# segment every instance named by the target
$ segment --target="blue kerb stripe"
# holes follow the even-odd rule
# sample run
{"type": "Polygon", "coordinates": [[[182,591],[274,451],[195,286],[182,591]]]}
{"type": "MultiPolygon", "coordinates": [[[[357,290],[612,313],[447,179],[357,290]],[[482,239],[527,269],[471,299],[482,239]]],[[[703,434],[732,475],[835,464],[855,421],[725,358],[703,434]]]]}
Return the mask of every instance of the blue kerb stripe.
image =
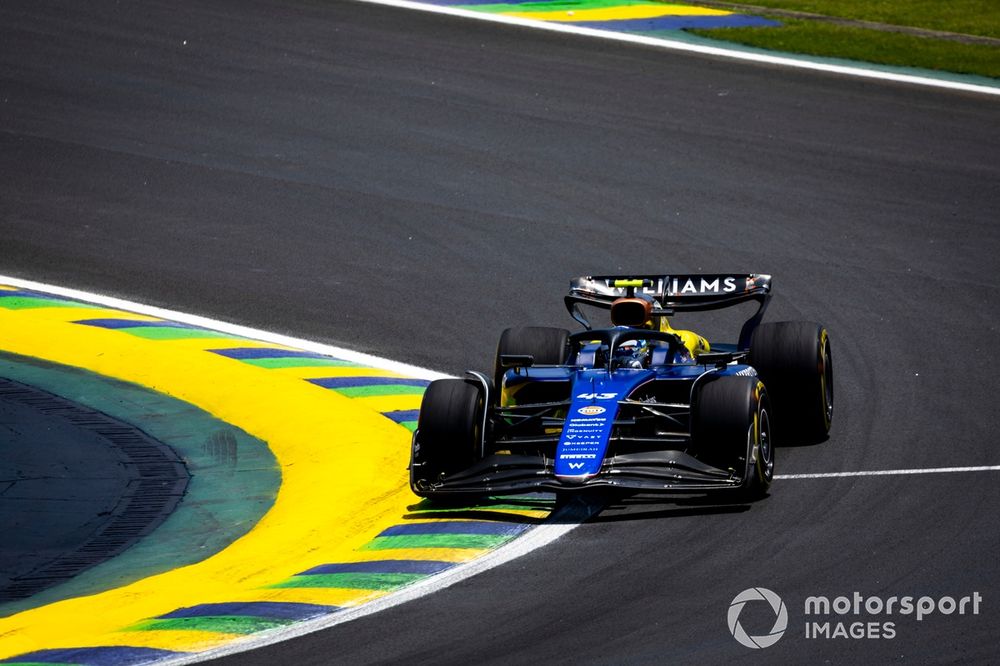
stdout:
{"type": "Polygon", "coordinates": [[[177,322],[162,320],[155,321],[114,318],[98,318],[94,319],[79,320],[73,323],[110,329],[141,328],[149,327],[190,329],[195,330],[207,330],[200,327],[177,322]]]}
{"type": "Polygon", "coordinates": [[[24,662],[63,664],[81,664],[87,666],[126,666],[130,664],[145,663],[174,656],[181,656],[191,653],[144,647],[118,646],[108,646],[106,647],[94,647],[47,649],[18,655],[6,659],[0,660],[0,664],[24,662]]]}
{"type": "Polygon", "coordinates": [[[400,410],[385,412],[383,412],[383,415],[391,419],[397,423],[401,423],[409,421],[414,421],[418,419],[419,411],[420,410],[415,409],[411,410],[400,410]]]}
{"type": "Polygon", "coordinates": [[[217,616],[245,616],[272,619],[303,620],[331,613],[340,609],[336,606],[304,603],[284,602],[230,602],[202,604],[179,609],[163,615],[157,616],[157,619],[186,618],[217,616]]]}
{"type": "Polygon", "coordinates": [[[430,382],[426,380],[391,377],[331,377],[327,378],[307,379],[307,381],[328,389],[334,389],[388,385],[419,386],[423,387],[428,386],[430,382]]]}
{"type": "Polygon", "coordinates": [[[380,560],[363,562],[323,564],[296,575],[309,575],[343,573],[370,573],[435,574],[455,566],[456,563],[450,562],[427,560],[380,560]]]}
{"type": "Polygon", "coordinates": [[[52,294],[25,289],[17,289],[15,290],[0,290],[0,298],[6,297],[35,298],[64,301],[77,302],[73,299],[70,299],[66,297],[57,296],[52,294]]]}
{"type": "Polygon", "coordinates": [[[336,360],[340,360],[333,357],[317,353],[305,351],[268,348],[232,348],[228,349],[219,349],[207,350],[228,358],[240,360],[269,359],[267,358],[302,358],[336,360]]]}
{"type": "Polygon", "coordinates": [[[587,21],[565,22],[572,25],[597,29],[624,32],[641,32],[655,30],[677,30],[695,28],[705,29],[735,27],[764,27],[781,26],[778,22],[759,17],[743,15],[730,15],[728,16],[666,16],[641,19],[631,19],[600,21],[587,21]]]}
{"type": "Polygon", "coordinates": [[[503,535],[520,533],[528,528],[526,524],[490,522],[480,521],[441,521],[437,522],[406,524],[389,527],[377,536],[383,537],[388,536],[451,534],[466,534],[503,535]]]}

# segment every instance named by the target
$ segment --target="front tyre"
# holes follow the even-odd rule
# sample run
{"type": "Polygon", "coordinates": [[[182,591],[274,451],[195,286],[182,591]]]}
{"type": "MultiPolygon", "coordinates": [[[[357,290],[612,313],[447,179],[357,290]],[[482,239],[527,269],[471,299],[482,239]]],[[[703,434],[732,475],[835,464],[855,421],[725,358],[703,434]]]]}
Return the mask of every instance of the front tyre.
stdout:
{"type": "Polygon", "coordinates": [[[413,438],[410,466],[410,484],[414,493],[422,497],[434,497],[433,485],[449,475],[468,468],[482,457],[483,419],[486,406],[484,393],[480,384],[462,379],[442,379],[431,382],[423,396],[418,419],[418,426],[413,438]]]}
{"type": "Polygon", "coordinates": [[[820,441],[826,437],[832,424],[833,410],[833,367],[829,336],[827,330],[819,324],[799,321],[789,321],[763,324],[756,329],[751,340],[750,361],[767,388],[771,397],[782,441],[820,441]]]}
{"type": "Polygon", "coordinates": [[[699,459],[721,469],[730,469],[743,478],[737,494],[740,500],[756,500],[766,495],[773,479],[774,467],[774,453],[771,423],[771,405],[765,385],[756,377],[727,375],[708,379],[700,388],[692,413],[692,435],[699,459]]]}

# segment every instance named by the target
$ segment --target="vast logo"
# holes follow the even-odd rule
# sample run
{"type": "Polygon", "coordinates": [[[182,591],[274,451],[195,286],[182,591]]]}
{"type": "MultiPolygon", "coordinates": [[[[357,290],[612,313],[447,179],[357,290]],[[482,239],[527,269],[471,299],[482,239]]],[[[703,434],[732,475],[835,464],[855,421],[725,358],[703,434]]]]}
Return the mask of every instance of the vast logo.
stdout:
{"type": "Polygon", "coordinates": [[[606,408],[599,406],[585,406],[578,409],[578,413],[585,415],[596,415],[603,414],[606,410],[606,408]]]}
{"type": "Polygon", "coordinates": [[[788,621],[788,614],[785,605],[780,597],[774,592],[765,588],[757,587],[747,589],[738,594],[732,601],[728,611],[728,627],[734,638],[741,644],[749,648],[756,649],[766,648],[772,646],[781,638],[787,627],[788,621]],[[748,635],[739,621],[739,617],[746,603],[753,601],[765,601],[770,605],[775,614],[775,621],[769,633],[757,636],[748,635]]]}

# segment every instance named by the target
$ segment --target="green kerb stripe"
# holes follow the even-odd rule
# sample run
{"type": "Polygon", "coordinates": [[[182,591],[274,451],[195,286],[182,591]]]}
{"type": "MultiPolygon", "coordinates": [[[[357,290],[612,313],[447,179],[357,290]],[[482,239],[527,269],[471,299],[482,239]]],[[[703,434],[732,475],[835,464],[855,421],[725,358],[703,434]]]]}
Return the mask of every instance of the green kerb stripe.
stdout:
{"type": "Polygon", "coordinates": [[[304,575],[295,576],[273,586],[279,588],[330,588],[376,590],[390,590],[408,584],[425,577],[425,574],[413,573],[379,573],[354,572],[350,573],[339,573],[304,575]]]}
{"type": "Polygon", "coordinates": [[[374,386],[364,386],[332,389],[350,398],[401,395],[422,395],[427,387],[420,386],[398,385],[376,385],[374,386]]]}
{"type": "Polygon", "coordinates": [[[118,329],[123,332],[142,338],[156,340],[193,339],[206,338],[221,338],[235,340],[243,339],[230,334],[202,329],[196,329],[177,327],[144,326],[118,329]]]}
{"type": "Polygon", "coordinates": [[[514,535],[470,534],[428,534],[426,535],[402,535],[377,537],[367,544],[362,546],[361,550],[377,550],[423,548],[487,549],[496,547],[511,539],[514,535]]]}
{"type": "Polygon", "coordinates": [[[245,363],[259,367],[269,369],[274,369],[298,367],[355,367],[358,365],[352,362],[332,359],[324,359],[291,357],[292,358],[271,358],[249,359],[240,359],[245,363]]]}
{"type": "Polygon", "coordinates": [[[132,626],[127,630],[134,631],[167,630],[202,631],[220,633],[245,635],[290,624],[293,620],[272,619],[248,616],[204,616],[198,617],[154,619],[146,620],[132,626]]]}
{"type": "Polygon", "coordinates": [[[411,508],[416,513],[429,513],[433,514],[444,513],[464,513],[472,511],[480,512],[503,511],[537,511],[541,512],[550,511],[554,508],[554,500],[536,500],[536,502],[548,502],[548,505],[528,505],[506,504],[501,503],[495,504],[471,504],[467,506],[440,507],[422,502],[411,508]]]}
{"type": "Polygon", "coordinates": [[[98,309],[100,306],[93,305],[75,301],[52,299],[33,297],[24,297],[12,296],[10,297],[0,297],[0,308],[9,309],[22,309],[56,307],[84,308],[91,309],[98,309]]]}

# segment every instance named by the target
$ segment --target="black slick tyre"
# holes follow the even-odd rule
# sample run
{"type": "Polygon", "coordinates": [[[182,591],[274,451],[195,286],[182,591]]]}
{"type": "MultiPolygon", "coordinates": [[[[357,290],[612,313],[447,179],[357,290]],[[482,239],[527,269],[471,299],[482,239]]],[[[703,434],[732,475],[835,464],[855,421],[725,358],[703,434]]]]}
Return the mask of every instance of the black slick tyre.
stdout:
{"type": "Polygon", "coordinates": [[[420,497],[434,497],[433,484],[445,477],[468,468],[481,458],[482,431],[485,400],[482,387],[477,383],[459,379],[442,379],[431,382],[423,396],[411,453],[410,472],[411,490],[420,497]]]}
{"type": "Polygon", "coordinates": [[[728,375],[708,379],[700,386],[692,412],[692,434],[699,459],[721,469],[730,469],[742,479],[741,484],[732,497],[739,500],[756,500],[766,495],[773,478],[774,460],[770,401],[764,384],[757,377],[728,375]]]}
{"type": "Polygon", "coordinates": [[[751,339],[750,362],[767,388],[772,401],[779,435],[783,444],[810,443],[826,438],[832,423],[833,411],[833,367],[829,336],[825,328],[817,323],[798,321],[788,321],[762,324],[755,331],[751,339]]]}
{"type": "Polygon", "coordinates": [[[552,327],[513,327],[503,331],[498,344],[494,367],[494,384],[498,397],[502,389],[502,380],[505,370],[501,364],[501,356],[507,355],[532,356],[534,365],[561,365],[567,361],[569,353],[569,330],[552,327]]]}

